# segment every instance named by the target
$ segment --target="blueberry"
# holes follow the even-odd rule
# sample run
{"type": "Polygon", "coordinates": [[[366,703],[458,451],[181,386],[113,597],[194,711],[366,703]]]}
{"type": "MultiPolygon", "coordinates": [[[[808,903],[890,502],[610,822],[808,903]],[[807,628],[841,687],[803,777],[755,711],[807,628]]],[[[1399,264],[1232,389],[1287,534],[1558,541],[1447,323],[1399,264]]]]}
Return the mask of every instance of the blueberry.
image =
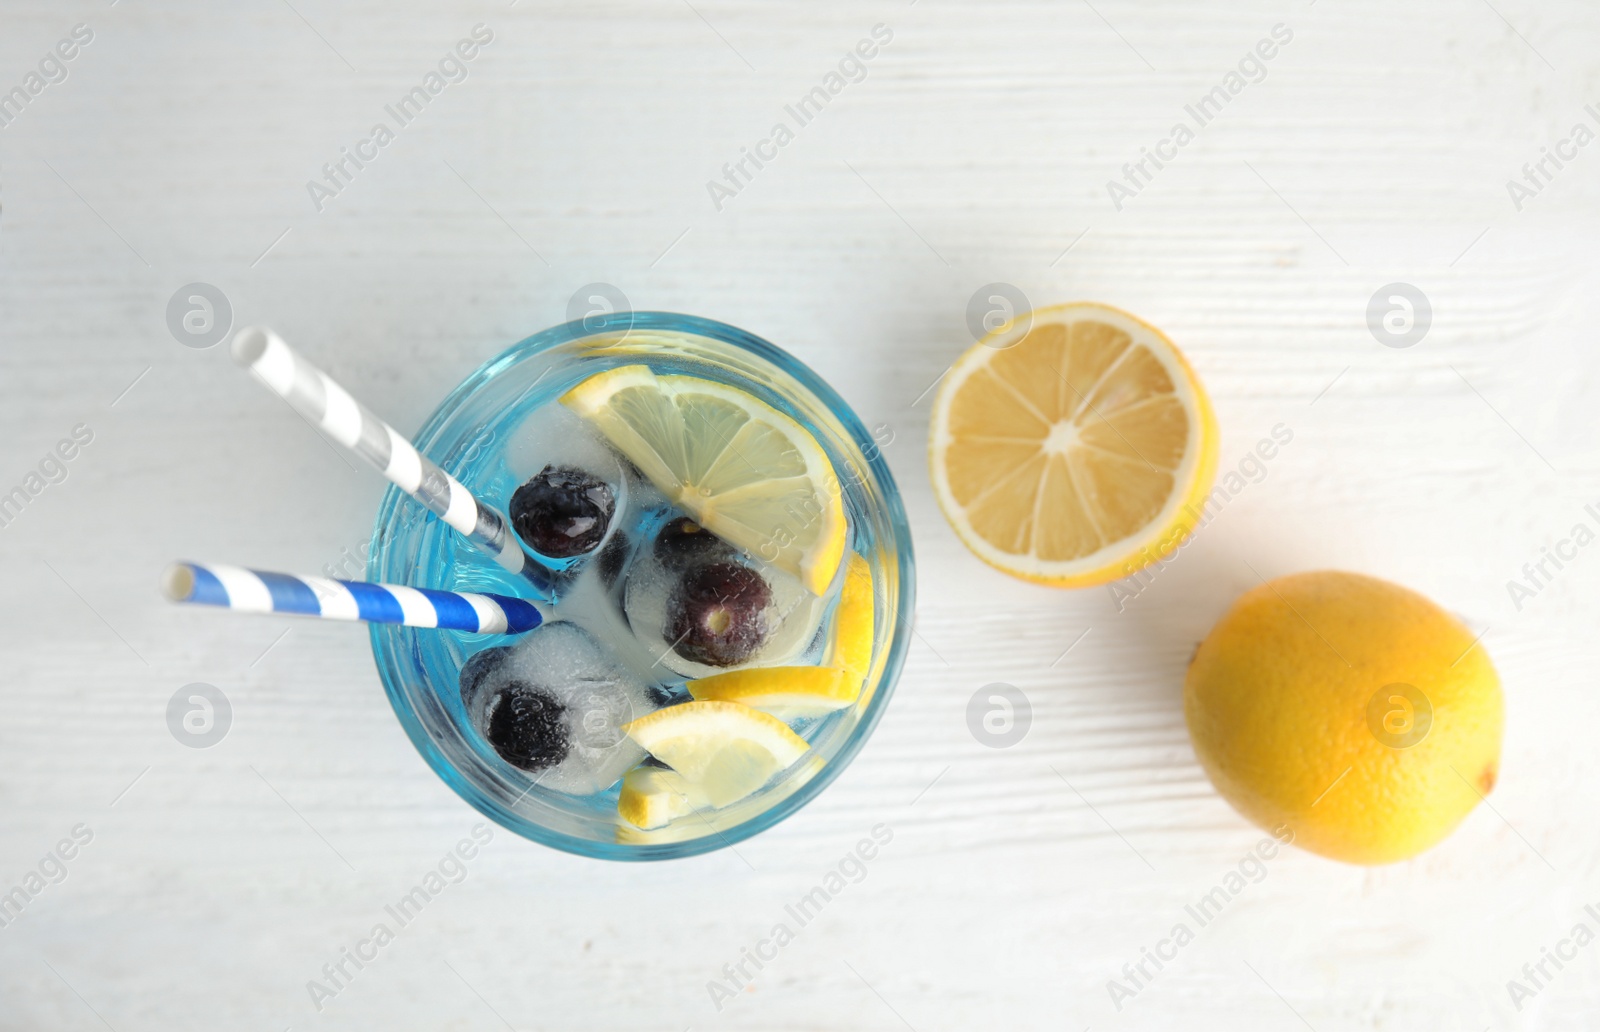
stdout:
{"type": "Polygon", "coordinates": [[[691,701],[686,690],[681,687],[674,687],[663,685],[651,685],[646,689],[649,700],[658,708],[662,708],[674,703],[691,701]]]}
{"type": "Polygon", "coordinates": [[[479,684],[491,673],[502,664],[514,649],[510,646],[498,646],[484,649],[470,656],[461,669],[458,680],[462,699],[465,705],[471,706],[471,699],[479,684]]]}
{"type": "Polygon", "coordinates": [[[628,537],[619,531],[607,543],[596,559],[597,570],[602,582],[608,590],[614,587],[623,569],[629,550],[628,537]]]}
{"type": "Polygon", "coordinates": [[[565,707],[548,691],[519,681],[513,681],[496,691],[485,703],[484,716],[485,736],[498,754],[509,763],[525,771],[536,772],[554,766],[566,758],[571,745],[565,707]]]}
{"type": "Polygon", "coordinates": [[[666,635],[680,656],[709,666],[728,667],[745,661],[764,643],[768,632],[766,610],[771,601],[771,589],[758,572],[733,562],[718,562],[688,570],[682,574],[669,599],[666,635]]]}
{"type": "Polygon", "coordinates": [[[615,500],[611,486],[581,469],[550,465],[517,489],[511,500],[509,511],[513,529],[534,550],[550,558],[565,559],[584,554],[595,548],[605,536],[615,509],[615,500]]]}
{"type": "Polygon", "coordinates": [[[670,521],[659,531],[653,546],[653,556],[669,569],[682,570],[695,565],[731,560],[736,554],[735,549],[688,517],[679,517],[670,521]]]}

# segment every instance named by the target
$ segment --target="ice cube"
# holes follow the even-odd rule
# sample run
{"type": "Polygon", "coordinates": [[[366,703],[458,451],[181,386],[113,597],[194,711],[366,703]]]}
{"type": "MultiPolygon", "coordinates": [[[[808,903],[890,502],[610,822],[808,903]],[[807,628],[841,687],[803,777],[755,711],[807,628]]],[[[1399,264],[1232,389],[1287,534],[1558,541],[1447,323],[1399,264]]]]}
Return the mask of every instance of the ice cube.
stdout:
{"type": "Polygon", "coordinates": [[[518,485],[508,498],[499,500],[521,542],[551,562],[552,569],[563,572],[604,545],[612,529],[619,525],[629,502],[630,471],[627,464],[587,422],[558,403],[549,403],[529,414],[514,430],[505,450],[505,460],[518,485]]]}
{"type": "Polygon", "coordinates": [[[609,650],[576,623],[550,622],[525,635],[516,645],[484,661],[473,656],[463,668],[462,697],[472,725],[505,761],[529,773],[539,786],[579,796],[606,790],[646,755],[624,732],[621,726],[658,708],[658,694],[627,670],[609,650]]]}
{"type": "Polygon", "coordinates": [[[738,666],[783,664],[797,659],[814,639],[825,608],[823,599],[810,593],[798,578],[733,547],[680,515],[668,520],[638,552],[626,574],[624,610],[634,634],[660,664],[686,677],[700,677],[738,666]]]}
{"type": "Polygon", "coordinates": [[[551,402],[531,412],[513,432],[505,451],[505,462],[519,483],[525,482],[548,466],[567,467],[588,471],[617,489],[623,480],[623,461],[593,426],[561,404],[551,402]]]}
{"type": "MultiPolygon", "coordinates": [[[[556,402],[532,412],[516,429],[506,448],[506,464],[519,483],[505,502],[513,528],[523,543],[540,555],[554,576],[556,597],[563,597],[576,586],[577,578],[586,567],[595,566],[608,593],[616,588],[634,542],[632,528],[657,522],[670,507],[666,499],[633,464],[615,450],[591,424],[556,402]]],[[[615,606],[622,605],[617,591],[615,606]]]]}

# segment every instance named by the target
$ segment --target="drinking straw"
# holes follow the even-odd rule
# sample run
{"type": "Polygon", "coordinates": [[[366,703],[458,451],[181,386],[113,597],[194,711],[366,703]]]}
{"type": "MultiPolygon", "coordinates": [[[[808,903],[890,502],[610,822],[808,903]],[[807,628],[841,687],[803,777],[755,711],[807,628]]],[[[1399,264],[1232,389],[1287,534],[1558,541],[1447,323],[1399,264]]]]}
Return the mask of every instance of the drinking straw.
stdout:
{"type": "Polygon", "coordinates": [[[463,593],[318,577],[300,577],[233,566],[175,562],[163,572],[160,588],[171,601],[219,606],[247,612],[278,612],[308,615],[327,619],[354,620],[485,633],[520,634],[539,626],[544,618],[536,607],[525,600],[492,593],[463,593]]]}
{"type": "Polygon", "coordinates": [[[524,575],[547,592],[550,578],[544,567],[524,550],[502,514],[473,496],[464,486],[424,456],[407,439],[357,401],[342,387],[265,327],[246,327],[235,336],[230,350],[235,361],[317,427],[364,459],[393,483],[492,556],[508,571],[524,575]]]}

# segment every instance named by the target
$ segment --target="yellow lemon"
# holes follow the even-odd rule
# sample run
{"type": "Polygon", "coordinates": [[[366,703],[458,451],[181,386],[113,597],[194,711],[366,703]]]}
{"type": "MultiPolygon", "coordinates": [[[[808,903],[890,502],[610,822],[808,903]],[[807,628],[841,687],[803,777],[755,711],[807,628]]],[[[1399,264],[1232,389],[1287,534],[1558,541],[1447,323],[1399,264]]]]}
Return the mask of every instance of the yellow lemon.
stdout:
{"type": "Polygon", "coordinates": [[[1216,471],[1218,434],[1212,408],[1198,379],[1176,347],[1159,330],[1118,309],[1098,303],[1082,302],[1032,311],[992,333],[956,360],[936,399],[930,428],[930,463],[935,497],[958,536],[982,561],[1021,578],[1057,587],[1091,587],[1131,574],[1173,551],[1197,524],[1216,471]]]}
{"type": "Polygon", "coordinates": [[[847,562],[845,579],[838,607],[829,663],[851,672],[857,690],[870,669],[874,642],[875,600],[873,578],[870,565],[863,556],[852,552],[847,562]]]}
{"type": "Polygon", "coordinates": [[[1494,786],[1498,775],[1503,705],[1499,679],[1485,651],[1462,624],[1427,599],[1395,584],[1357,574],[1323,571],[1288,576],[1261,585],[1239,598],[1196,651],[1187,673],[1184,695],[1186,717],[1197,756],[1218,791],[1243,815],[1268,831],[1286,825],[1295,843],[1316,853],[1352,863],[1379,864],[1410,858],[1444,839],[1494,786]]]}
{"type": "Polygon", "coordinates": [[[686,687],[694,700],[741,703],[786,720],[817,716],[848,707],[856,701],[861,687],[861,677],[841,668],[816,666],[777,666],[742,668],[688,681],[686,687]]]}
{"type": "Polygon", "coordinates": [[[719,701],[694,701],[666,707],[624,725],[623,730],[637,743],[684,778],[713,807],[724,807],[757,792],[776,774],[792,766],[808,752],[810,745],[780,719],[743,704],[719,701]]]}
{"type": "Polygon", "coordinates": [[[630,824],[643,830],[656,830],[709,804],[696,785],[673,770],[642,766],[633,769],[624,776],[618,802],[618,814],[630,824]]]}
{"type": "Polygon", "coordinates": [[[675,504],[716,535],[796,575],[814,595],[825,594],[844,556],[848,527],[839,484],[824,449],[800,423],[743,390],[699,377],[656,374],[646,365],[627,365],[595,374],[565,393],[560,402],[589,420],[675,504]]]}

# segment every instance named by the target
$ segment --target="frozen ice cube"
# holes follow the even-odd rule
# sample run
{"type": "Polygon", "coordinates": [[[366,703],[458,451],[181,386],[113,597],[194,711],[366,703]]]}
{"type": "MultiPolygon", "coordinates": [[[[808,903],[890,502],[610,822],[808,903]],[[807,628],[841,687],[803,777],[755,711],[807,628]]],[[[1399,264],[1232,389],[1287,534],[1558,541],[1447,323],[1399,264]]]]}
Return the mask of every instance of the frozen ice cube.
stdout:
{"type": "Polygon", "coordinates": [[[558,403],[549,403],[529,414],[514,430],[505,450],[505,463],[518,484],[508,498],[499,500],[522,544],[542,556],[555,571],[569,570],[600,550],[622,521],[629,506],[630,484],[639,479],[630,472],[629,465],[587,422],[558,403]]]}
{"type": "Polygon", "coordinates": [[[810,593],[796,577],[727,544],[676,513],[638,551],[626,574],[624,610],[635,636],[662,665],[686,677],[706,676],[732,667],[775,665],[797,660],[816,635],[825,607],[823,599],[810,593]]]}
{"type": "Polygon", "coordinates": [[[529,414],[514,430],[505,450],[505,460],[509,469],[519,482],[525,482],[548,466],[566,467],[588,471],[617,489],[623,480],[623,461],[599,432],[584,419],[556,401],[543,405],[529,414]]]}
{"type": "Polygon", "coordinates": [[[524,636],[520,642],[482,661],[475,654],[464,667],[461,686],[469,721],[505,761],[531,774],[539,786],[580,796],[606,790],[645,757],[644,751],[627,736],[621,726],[658,708],[658,694],[626,670],[616,657],[587,631],[569,622],[547,623],[524,636]]]}
{"type": "Polygon", "coordinates": [[[523,543],[537,553],[555,577],[557,598],[566,596],[583,568],[595,566],[608,592],[616,587],[634,542],[633,527],[657,521],[670,505],[660,492],[587,421],[555,402],[531,413],[515,430],[506,450],[506,464],[519,484],[504,501],[513,528],[523,543]]]}

